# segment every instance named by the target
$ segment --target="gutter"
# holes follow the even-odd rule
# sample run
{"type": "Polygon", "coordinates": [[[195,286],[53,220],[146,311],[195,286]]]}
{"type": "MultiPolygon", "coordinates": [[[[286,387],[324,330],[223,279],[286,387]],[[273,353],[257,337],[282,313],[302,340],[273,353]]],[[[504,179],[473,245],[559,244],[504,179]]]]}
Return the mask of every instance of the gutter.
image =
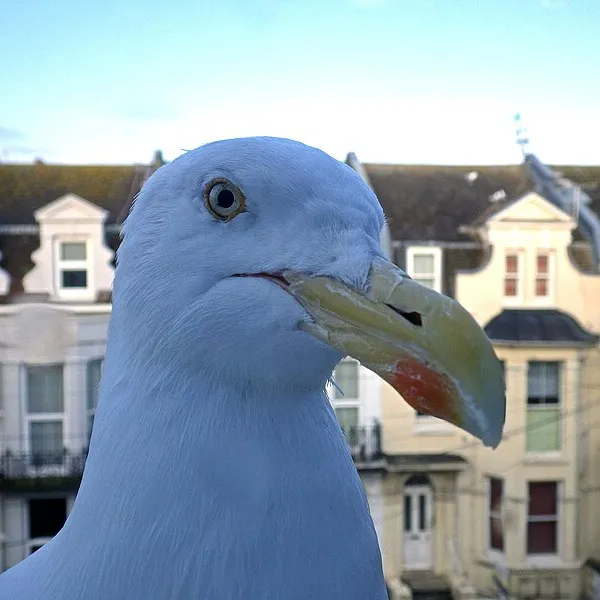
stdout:
{"type": "MultiPolygon", "coordinates": [[[[12,224],[10,225],[0,225],[0,235],[38,235],[40,232],[40,226],[36,224],[12,224]]],[[[112,223],[104,226],[105,233],[120,233],[122,228],[122,224],[116,223],[112,223]]]]}

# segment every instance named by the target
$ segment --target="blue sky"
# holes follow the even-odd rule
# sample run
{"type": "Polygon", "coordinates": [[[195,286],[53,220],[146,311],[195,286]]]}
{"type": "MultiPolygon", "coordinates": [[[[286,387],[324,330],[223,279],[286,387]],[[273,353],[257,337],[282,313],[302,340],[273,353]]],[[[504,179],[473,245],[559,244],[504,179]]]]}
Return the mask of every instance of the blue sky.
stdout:
{"type": "Polygon", "coordinates": [[[148,162],[159,147],[170,160],[185,150],[216,139],[249,135],[275,135],[294,138],[319,147],[342,160],[348,151],[355,151],[361,160],[375,162],[470,164],[517,163],[521,155],[515,141],[513,115],[520,110],[529,130],[532,150],[549,163],[600,164],[600,0],[219,0],[119,1],[29,0],[22,3],[0,0],[0,161],[29,161],[38,156],[49,162],[100,163],[148,162]]]}

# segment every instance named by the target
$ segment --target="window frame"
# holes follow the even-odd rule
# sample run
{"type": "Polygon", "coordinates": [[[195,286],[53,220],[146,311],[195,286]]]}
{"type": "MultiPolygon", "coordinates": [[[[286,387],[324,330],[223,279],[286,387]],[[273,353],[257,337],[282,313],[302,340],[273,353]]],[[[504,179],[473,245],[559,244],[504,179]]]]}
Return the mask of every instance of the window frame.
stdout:
{"type": "Polygon", "coordinates": [[[86,439],[88,444],[90,439],[96,410],[99,393],[98,389],[94,390],[92,389],[91,372],[92,366],[99,363],[100,372],[98,380],[99,385],[102,376],[104,365],[104,357],[90,358],[86,363],[86,413],[85,429],[87,433],[86,439]],[[95,395],[95,402],[92,409],[90,407],[90,402],[92,395],[95,395]]]}
{"type": "Polygon", "coordinates": [[[30,497],[26,497],[24,500],[24,528],[23,533],[24,547],[26,551],[26,555],[24,558],[32,554],[32,549],[38,547],[40,548],[47,543],[52,540],[53,536],[31,537],[31,515],[29,503],[29,500],[36,499],[44,499],[48,500],[59,499],[65,501],[65,523],[69,516],[70,508],[69,498],[63,494],[57,495],[52,495],[44,498],[30,497]]]}
{"type": "MultiPolygon", "coordinates": [[[[564,425],[564,405],[563,382],[564,361],[558,360],[528,360],[526,364],[526,379],[525,416],[526,432],[524,438],[525,448],[525,452],[528,456],[553,457],[563,454],[565,446],[565,438],[563,429],[564,425]],[[530,414],[546,410],[555,410],[557,415],[556,422],[556,426],[558,429],[558,446],[556,449],[544,450],[534,449],[530,448],[530,414]],[[552,403],[546,402],[546,396],[543,402],[535,403],[530,403],[530,369],[533,364],[542,364],[546,366],[551,365],[556,365],[557,395],[557,403],[552,403]]],[[[548,422],[549,426],[554,422],[548,422]]]]}
{"type": "Polygon", "coordinates": [[[487,501],[486,505],[487,509],[486,529],[487,533],[487,551],[492,555],[503,556],[506,551],[506,542],[504,528],[504,512],[505,484],[505,479],[494,475],[487,475],[487,501]],[[502,528],[501,538],[502,540],[502,548],[497,548],[492,545],[492,524],[493,520],[497,520],[502,528]],[[492,505],[492,491],[494,482],[499,482],[501,487],[500,492],[500,506],[494,511],[492,505]]]}
{"type": "Polygon", "coordinates": [[[37,364],[26,363],[22,365],[22,388],[23,392],[22,401],[24,425],[24,451],[27,458],[27,468],[33,472],[38,474],[48,472],[61,472],[64,468],[64,460],[54,463],[54,462],[37,466],[32,446],[31,423],[39,423],[60,422],[62,427],[62,444],[61,455],[63,454],[65,446],[65,433],[66,415],[65,392],[65,367],[64,363],[37,364]],[[39,368],[42,367],[60,367],[60,374],[62,382],[62,412],[29,412],[29,392],[28,373],[30,368],[39,368]]]}
{"type": "MultiPolygon", "coordinates": [[[[363,426],[364,412],[361,389],[362,383],[362,375],[361,371],[362,367],[358,361],[350,357],[345,357],[336,367],[343,363],[350,363],[356,365],[357,373],[357,393],[356,397],[348,396],[336,397],[337,389],[330,383],[329,398],[337,418],[337,409],[356,409],[358,414],[357,421],[357,431],[355,436],[351,436],[348,432],[344,432],[347,437],[350,444],[354,441],[359,439],[361,430],[363,426]]],[[[335,369],[332,377],[335,379],[335,369]]]]}
{"type": "Polygon", "coordinates": [[[536,303],[543,305],[552,302],[554,295],[554,283],[555,279],[554,274],[554,267],[555,263],[554,256],[554,252],[550,249],[537,248],[535,252],[534,259],[533,297],[536,303]],[[544,255],[547,259],[547,272],[544,276],[540,276],[540,272],[538,270],[538,258],[544,255]],[[537,286],[538,280],[542,280],[546,281],[546,295],[538,295],[537,290],[537,286]]]}
{"type": "Polygon", "coordinates": [[[88,237],[84,236],[60,236],[54,239],[54,263],[53,267],[54,275],[54,287],[58,296],[64,299],[80,299],[88,297],[93,290],[92,281],[92,267],[93,263],[92,258],[92,245],[88,237]],[[62,271],[86,271],[86,287],[64,287],[62,284],[62,271]],[[65,260],[61,258],[61,252],[63,244],[71,244],[85,244],[86,257],[85,260],[65,260]]]}
{"type": "Polygon", "coordinates": [[[417,282],[426,278],[427,273],[415,273],[414,268],[414,260],[417,255],[430,255],[433,259],[433,272],[431,273],[434,284],[433,289],[439,293],[442,293],[442,248],[438,246],[415,246],[406,247],[406,273],[417,282]]]}
{"type": "Polygon", "coordinates": [[[530,479],[526,481],[526,485],[525,520],[526,523],[524,540],[525,546],[525,554],[530,561],[541,562],[548,561],[553,562],[560,558],[562,545],[561,528],[562,517],[561,510],[561,501],[562,481],[558,480],[530,479]],[[555,547],[553,551],[540,553],[531,553],[529,550],[529,526],[530,522],[537,523],[546,523],[551,522],[555,523],[555,547]],[[555,485],[555,497],[556,511],[554,515],[530,515],[531,499],[531,485],[540,484],[546,485],[550,483],[555,485]]]}
{"type": "Polygon", "coordinates": [[[502,289],[502,294],[503,300],[506,305],[511,305],[522,304],[524,297],[524,262],[525,254],[523,249],[517,248],[506,248],[503,254],[503,266],[502,289]],[[508,272],[507,267],[507,259],[512,256],[515,256],[517,260],[517,271],[513,274],[508,272]],[[516,284],[516,295],[507,295],[506,290],[506,284],[507,280],[514,280],[516,284]]]}

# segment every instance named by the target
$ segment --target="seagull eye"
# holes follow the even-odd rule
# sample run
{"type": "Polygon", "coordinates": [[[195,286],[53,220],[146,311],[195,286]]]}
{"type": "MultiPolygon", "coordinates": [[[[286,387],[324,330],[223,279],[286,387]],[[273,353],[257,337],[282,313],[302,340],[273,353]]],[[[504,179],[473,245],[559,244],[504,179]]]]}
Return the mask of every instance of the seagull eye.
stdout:
{"type": "Polygon", "coordinates": [[[216,179],[207,184],[204,194],[206,207],[213,216],[224,221],[229,221],[240,213],[245,211],[245,197],[238,187],[226,179],[216,179]]]}

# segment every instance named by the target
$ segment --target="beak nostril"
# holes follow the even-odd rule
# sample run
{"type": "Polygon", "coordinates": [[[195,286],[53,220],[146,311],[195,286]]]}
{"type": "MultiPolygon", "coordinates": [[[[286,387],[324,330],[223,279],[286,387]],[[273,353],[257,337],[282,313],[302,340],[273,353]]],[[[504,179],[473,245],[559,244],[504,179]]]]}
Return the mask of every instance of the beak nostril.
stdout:
{"type": "Polygon", "coordinates": [[[385,305],[414,325],[418,327],[422,327],[423,326],[421,314],[415,311],[410,312],[406,312],[399,309],[389,304],[385,305]]]}

